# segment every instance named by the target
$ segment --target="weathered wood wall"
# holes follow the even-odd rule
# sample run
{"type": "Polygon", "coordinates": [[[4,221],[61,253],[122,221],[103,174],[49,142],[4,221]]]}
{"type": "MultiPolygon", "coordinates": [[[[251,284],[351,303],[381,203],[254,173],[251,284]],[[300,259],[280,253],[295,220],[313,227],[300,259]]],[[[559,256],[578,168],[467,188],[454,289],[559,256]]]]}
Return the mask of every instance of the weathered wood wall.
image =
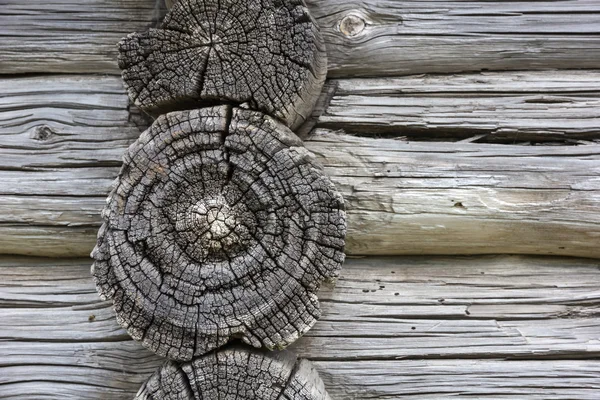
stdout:
{"type": "MultiPolygon", "coordinates": [[[[598,310],[600,306],[598,262],[593,260],[504,256],[480,257],[406,257],[349,259],[335,290],[326,287],[320,292],[325,316],[292,349],[314,361],[334,399],[372,399],[465,397],[564,399],[596,399],[600,385],[600,366],[596,358],[600,355],[598,310]]],[[[130,399],[144,379],[161,363],[160,359],[131,340],[116,322],[109,303],[99,301],[89,275],[89,260],[5,258],[0,262],[0,333],[0,397],[14,399],[62,398],[85,399],[130,399]]]]}
{"type": "MultiPolygon", "coordinates": [[[[591,0],[525,1],[307,1],[323,29],[328,46],[330,77],[318,114],[302,131],[312,135],[306,143],[345,195],[349,214],[348,253],[370,257],[349,259],[336,289],[322,289],[324,317],[293,349],[314,361],[334,399],[465,398],[597,399],[600,388],[599,277],[600,191],[600,2],[591,0]],[[558,258],[554,255],[597,258],[558,258]]],[[[51,0],[44,2],[0,0],[0,321],[0,399],[128,399],[161,361],[135,343],[117,326],[110,305],[97,300],[86,257],[93,245],[106,193],[119,168],[122,153],[148,121],[128,104],[118,74],[115,43],[127,33],[155,25],[165,11],[161,0],[51,0]],[[12,256],[58,256],[54,259],[12,256]]]]}
{"type": "MultiPolygon", "coordinates": [[[[600,257],[597,240],[600,236],[600,145],[593,141],[600,126],[599,88],[593,80],[600,77],[597,71],[580,71],[567,74],[527,74],[473,74],[450,77],[392,79],[383,84],[381,80],[339,80],[330,106],[316,122],[316,130],[306,144],[324,166],[345,197],[349,214],[348,254],[467,254],[520,253],[600,257]],[[477,95],[477,99],[439,97],[444,101],[462,102],[463,112],[447,109],[443,128],[475,135],[482,132],[494,135],[499,124],[515,121],[496,107],[477,114],[490,101],[500,101],[490,88],[491,79],[515,111],[541,127],[528,134],[523,123],[511,144],[480,144],[475,141],[442,142],[423,133],[415,137],[429,141],[372,138],[382,131],[381,124],[387,121],[386,131],[409,120],[406,102],[426,104],[431,92],[459,90],[477,95]],[[561,131],[563,136],[577,143],[583,124],[589,127],[588,139],[578,146],[523,146],[522,141],[539,140],[540,132],[561,131]],[[572,96],[578,91],[587,93],[577,107],[558,109],[551,104],[527,101],[546,96],[572,96]],[[404,95],[390,97],[398,105],[384,106],[379,99],[387,93],[379,84],[398,92],[411,85],[422,95],[421,100],[407,100],[404,95]],[[520,75],[533,86],[521,88],[521,94],[510,94],[511,89],[520,75]],[[330,129],[352,130],[361,125],[366,137],[335,133],[330,129]],[[461,127],[470,123],[462,114],[470,114],[478,128],[461,127]],[[506,93],[499,82],[507,83],[506,93]],[[568,130],[559,124],[572,124],[568,130]]],[[[106,194],[119,169],[122,154],[139,133],[118,77],[97,77],[81,75],[0,79],[0,89],[6,94],[0,101],[0,180],[7,183],[0,188],[0,253],[53,256],[87,256],[93,247],[106,194]]],[[[415,125],[433,124],[437,111],[420,110],[412,116],[415,125]]]]}
{"type": "MultiPolygon", "coordinates": [[[[485,70],[534,70],[588,68],[600,68],[600,42],[598,23],[600,4],[594,0],[524,1],[441,1],[437,0],[409,1],[308,0],[307,4],[321,26],[328,48],[330,76],[335,77],[362,76],[389,76],[428,73],[450,73],[485,70]],[[364,22],[364,29],[340,30],[340,23],[348,16],[359,16],[364,22]]],[[[0,12],[0,35],[10,39],[0,42],[0,72],[5,73],[117,73],[115,43],[125,34],[155,24],[164,9],[163,1],[143,0],[49,0],[42,2],[25,2],[17,0],[3,0],[0,12]]]]}

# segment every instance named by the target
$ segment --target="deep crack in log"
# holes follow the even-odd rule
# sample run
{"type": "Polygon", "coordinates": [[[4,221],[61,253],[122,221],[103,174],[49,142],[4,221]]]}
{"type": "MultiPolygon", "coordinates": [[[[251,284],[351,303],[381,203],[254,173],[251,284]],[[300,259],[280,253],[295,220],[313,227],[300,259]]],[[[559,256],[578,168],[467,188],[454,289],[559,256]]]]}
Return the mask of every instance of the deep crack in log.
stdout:
{"type": "Polygon", "coordinates": [[[136,400],[190,400],[217,399],[240,400],[331,400],[317,372],[309,361],[298,358],[291,352],[268,353],[237,346],[211,353],[182,364],[171,361],[165,363],[146,381],[136,396],[136,400]]]}
{"type": "Polygon", "coordinates": [[[160,28],[129,35],[119,43],[119,66],[123,71],[123,78],[130,96],[139,107],[155,115],[179,109],[190,109],[219,103],[248,104],[255,109],[277,118],[293,129],[297,128],[310,114],[320,93],[327,71],[326,53],[318,27],[302,0],[181,0],[175,3],[160,28]]]}
{"type": "Polygon", "coordinates": [[[197,110],[174,112],[160,117],[126,152],[122,169],[103,213],[105,223],[99,232],[92,270],[101,297],[113,299],[118,320],[131,336],[161,356],[185,361],[223,345],[233,338],[240,338],[251,346],[275,349],[289,345],[309,329],[320,315],[316,292],[322,282],[335,279],[344,260],[345,218],[343,199],[296,135],[278,121],[259,112],[227,106],[216,106],[197,110]]]}

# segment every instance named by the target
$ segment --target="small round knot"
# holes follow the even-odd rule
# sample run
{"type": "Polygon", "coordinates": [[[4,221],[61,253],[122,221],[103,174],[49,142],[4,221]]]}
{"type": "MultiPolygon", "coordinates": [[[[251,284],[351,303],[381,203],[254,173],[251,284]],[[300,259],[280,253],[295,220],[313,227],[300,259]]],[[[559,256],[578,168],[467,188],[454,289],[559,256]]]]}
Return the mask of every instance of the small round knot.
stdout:
{"type": "Polygon", "coordinates": [[[54,132],[51,127],[50,127],[46,125],[41,125],[34,127],[32,131],[30,133],[30,137],[32,140],[41,141],[46,141],[50,139],[54,134],[54,132]]]}
{"type": "Polygon", "coordinates": [[[339,27],[340,32],[344,35],[348,37],[353,37],[358,35],[363,32],[366,26],[365,20],[361,17],[355,14],[349,14],[343,18],[340,22],[339,27]]]}

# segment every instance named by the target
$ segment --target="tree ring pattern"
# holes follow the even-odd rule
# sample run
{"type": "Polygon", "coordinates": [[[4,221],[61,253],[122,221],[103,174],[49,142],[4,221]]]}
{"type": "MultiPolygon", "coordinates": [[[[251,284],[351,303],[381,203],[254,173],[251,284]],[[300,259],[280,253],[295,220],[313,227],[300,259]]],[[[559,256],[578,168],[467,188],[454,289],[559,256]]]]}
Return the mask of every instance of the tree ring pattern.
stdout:
{"type": "Polygon", "coordinates": [[[169,361],[159,368],[140,388],[135,400],[212,400],[216,399],[239,400],[331,400],[316,370],[309,361],[297,358],[295,354],[288,351],[273,353],[267,353],[237,346],[233,346],[194,359],[188,362],[180,363],[169,361]]]}
{"type": "Polygon", "coordinates": [[[311,114],[325,80],[327,69],[325,47],[316,22],[310,15],[302,0],[179,0],[165,18],[160,28],[129,35],[119,43],[119,66],[123,71],[122,76],[130,96],[137,106],[155,115],[181,109],[191,109],[214,104],[243,104],[277,118],[294,130],[311,114]]]}
{"type": "Polygon", "coordinates": [[[195,110],[174,112],[161,116],[126,152],[122,169],[107,202],[97,245],[92,254],[95,260],[92,270],[101,297],[113,299],[118,321],[131,336],[159,355],[176,360],[187,360],[222,346],[232,339],[240,339],[253,346],[274,349],[286,347],[311,328],[321,314],[316,294],[322,282],[335,279],[343,263],[346,226],[343,199],[296,135],[280,122],[260,112],[224,105],[195,110]]]}

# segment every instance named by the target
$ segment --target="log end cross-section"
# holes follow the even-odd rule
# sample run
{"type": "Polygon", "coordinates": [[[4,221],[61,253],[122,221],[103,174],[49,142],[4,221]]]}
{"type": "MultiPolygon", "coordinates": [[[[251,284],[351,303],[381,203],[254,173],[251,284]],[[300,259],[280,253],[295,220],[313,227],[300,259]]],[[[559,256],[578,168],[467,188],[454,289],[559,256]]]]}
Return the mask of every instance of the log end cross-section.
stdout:
{"type": "Polygon", "coordinates": [[[327,72],[326,52],[318,27],[302,0],[180,0],[174,4],[160,28],[129,35],[119,43],[119,65],[123,72],[123,78],[130,96],[139,107],[155,115],[179,109],[189,109],[216,103],[243,104],[277,118],[295,130],[309,115],[317,100],[327,72]]]}
{"type": "Polygon", "coordinates": [[[189,360],[238,338],[255,347],[284,348],[306,332],[316,321],[320,314],[316,293],[322,282],[335,279],[343,263],[346,226],[343,199],[296,135],[281,123],[259,112],[227,106],[217,106],[198,110],[174,112],[160,117],[126,152],[123,166],[103,213],[104,224],[99,233],[92,270],[101,297],[113,299],[118,320],[131,336],[161,356],[177,360],[189,360]]]}
{"type": "Polygon", "coordinates": [[[308,360],[298,359],[292,352],[267,353],[241,347],[232,347],[211,353],[182,364],[170,361],[161,366],[143,385],[136,396],[136,400],[201,400],[208,399],[249,400],[331,400],[317,372],[308,360]]]}

